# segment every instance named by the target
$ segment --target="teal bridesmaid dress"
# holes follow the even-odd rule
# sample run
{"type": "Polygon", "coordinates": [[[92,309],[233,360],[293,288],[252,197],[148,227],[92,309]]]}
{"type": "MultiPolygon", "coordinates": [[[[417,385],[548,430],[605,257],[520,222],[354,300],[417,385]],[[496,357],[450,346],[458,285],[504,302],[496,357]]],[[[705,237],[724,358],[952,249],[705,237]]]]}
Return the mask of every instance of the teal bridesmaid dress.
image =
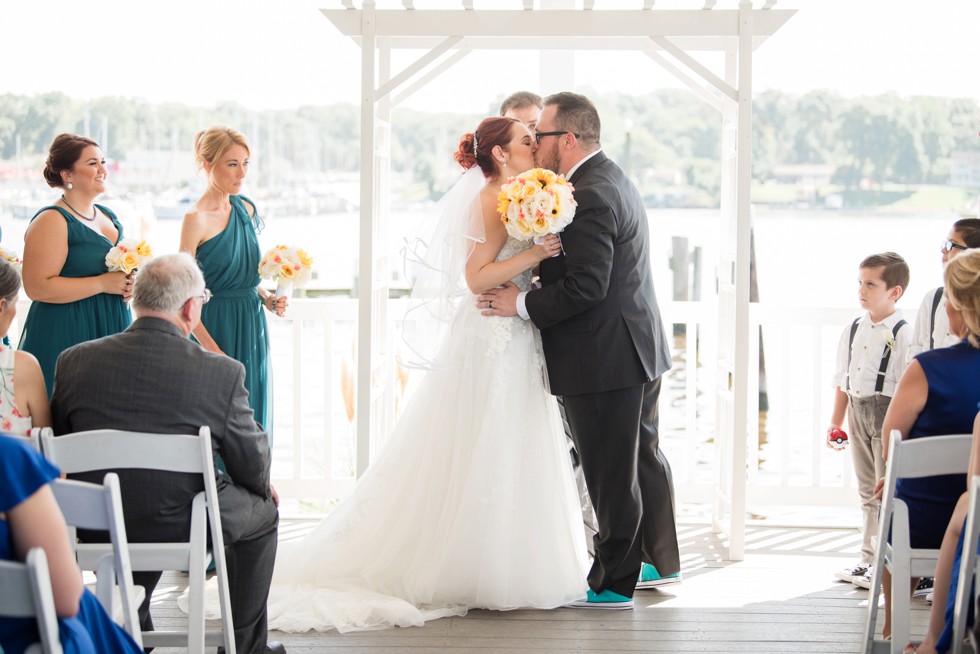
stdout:
{"type": "Polygon", "coordinates": [[[265,429],[272,447],[272,422],[271,377],[268,364],[269,340],[266,321],[257,289],[260,282],[258,267],[261,256],[257,235],[263,225],[253,202],[242,196],[229,196],[232,208],[227,225],[223,231],[198,246],[196,256],[212,295],[211,301],[203,307],[201,321],[220,349],[226,354],[242,363],[246,372],[245,383],[255,420],[265,429]],[[254,212],[254,222],[247,212],[244,202],[251,204],[254,212]]]}
{"type": "MultiPolygon", "coordinates": [[[[122,332],[131,324],[131,314],[128,306],[121,295],[101,293],[74,302],[62,303],[32,302],[22,333],[18,349],[34,354],[41,366],[49,397],[52,392],[56,362],[62,351],[79,343],[122,332]]],[[[67,225],[68,253],[60,275],[64,277],[77,278],[95,276],[108,272],[105,257],[114,244],[101,234],[84,225],[65,209],[50,206],[41,209],[32,219],[49,209],[55,209],[65,218],[67,225]]],[[[123,237],[123,228],[112,211],[100,205],[94,205],[110,219],[118,231],[117,244],[123,237]]]]}

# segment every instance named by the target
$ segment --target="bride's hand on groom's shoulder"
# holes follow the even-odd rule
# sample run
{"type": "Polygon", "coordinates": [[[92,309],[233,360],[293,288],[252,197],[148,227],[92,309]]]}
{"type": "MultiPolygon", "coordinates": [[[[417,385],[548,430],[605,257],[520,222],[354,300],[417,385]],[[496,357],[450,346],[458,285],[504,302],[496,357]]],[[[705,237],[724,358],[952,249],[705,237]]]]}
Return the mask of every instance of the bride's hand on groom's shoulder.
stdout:
{"type": "Polygon", "coordinates": [[[520,289],[512,282],[505,282],[502,286],[492,289],[481,294],[477,298],[477,306],[483,316],[490,316],[511,317],[517,315],[516,306],[517,299],[520,289]]]}

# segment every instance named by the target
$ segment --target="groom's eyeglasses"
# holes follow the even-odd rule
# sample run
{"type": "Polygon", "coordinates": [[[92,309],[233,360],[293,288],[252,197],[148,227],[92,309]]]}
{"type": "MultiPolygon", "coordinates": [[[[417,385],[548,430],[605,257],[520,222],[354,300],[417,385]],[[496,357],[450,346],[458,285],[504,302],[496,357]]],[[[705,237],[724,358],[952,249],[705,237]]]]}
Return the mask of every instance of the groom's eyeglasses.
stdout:
{"type": "Polygon", "coordinates": [[[571,133],[577,138],[580,136],[576,133],[565,130],[561,131],[557,131],[535,132],[534,136],[537,143],[540,144],[541,138],[548,136],[558,136],[571,133]]]}
{"type": "Polygon", "coordinates": [[[967,247],[956,243],[950,240],[946,240],[942,246],[944,251],[947,253],[951,252],[954,249],[967,250],[967,247]]]}

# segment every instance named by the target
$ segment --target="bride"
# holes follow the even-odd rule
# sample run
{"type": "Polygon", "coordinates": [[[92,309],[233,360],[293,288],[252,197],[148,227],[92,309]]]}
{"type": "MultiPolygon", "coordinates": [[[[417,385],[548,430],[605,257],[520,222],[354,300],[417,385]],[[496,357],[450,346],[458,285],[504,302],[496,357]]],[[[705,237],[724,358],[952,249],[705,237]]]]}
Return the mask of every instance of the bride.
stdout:
{"type": "Polygon", "coordinates": [[[558,252],[558,237],[551,236],[541,245],[509,239],[497,213],[497,194],[506,178],[534,167],[535,139],[523,124],[510,118],[486,118],[474,133],[463,135],[454,158],[467,171],[442,201],[442,218],[412,294],[428,296],[419,311],[433,320],[407,318],[421,329],[412,350],[421,358],[429,358],[418,342],[435,344],[431,367],[395,427],[386,448],[357,483],[354,491],[305,539],[280,545],[269,603],[269,628],[292,632],[335,629],[341,632],[418,625],[436,618],[465,614],[468,609],[556,608],[585,595],[587,558],[580,506],[556,403],[545,389],[543,358],[538,331],[520,318],[485,318],[475,306],[475,295],[510,280],[527,290],[533,265],[558,252]],[[443,324],[445,336],[438,339],[428,326],[443,324]]]}

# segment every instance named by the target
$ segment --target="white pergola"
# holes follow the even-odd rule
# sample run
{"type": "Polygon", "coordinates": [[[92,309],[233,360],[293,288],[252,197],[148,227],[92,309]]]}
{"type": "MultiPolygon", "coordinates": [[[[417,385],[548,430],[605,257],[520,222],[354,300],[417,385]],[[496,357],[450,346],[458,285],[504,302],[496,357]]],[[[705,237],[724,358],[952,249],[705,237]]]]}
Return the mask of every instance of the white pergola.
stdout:
{"type": "Polygon", "coordinates": [[[380,8],[374,0],[341,0],[342,8],[321,11],[341,33],[354,39],[361,47],[361,157],[359,298],[357,368],[357,472],[361,475],[387,435],[394,415],[391,394],[394,367],[387,309],[388,287],[384,232],[388,213],[389,141],[392,108],[476,49],[542,50],[544,58],[557,51],[594,50],[641,52],[675,76],[721,113],[723,121],[722,212],[723,232],[719,272],[717,427],[721,471],[716,487],[713,517],[715,529],[729,534],[729,558],[740,561],[744,555],[745,474],[748,427],[749,351],[750,168],[752,123],[752,63],[754,50],[788,21],[795,11],[775,9],[776,0],[740,0],[730,9],[716,8],[716,0],[704,0],[684,9],[657,9],[654,0],[636,0],[637,9],[603,9],[593,0],[513,0],[508,3],[486,1],[487,8],[476,8],[474,0],[441,3],[451,8],[423,9],[410,0],[380,8]],[[401,71],[391,71],[391,52],[402,49],[425,52],[401,71]],[[724,54],[724,70],[716,73],[690,54],[699,50],[724,54]],[[514,9],[498,8],[510,3],[514,9]]]}

